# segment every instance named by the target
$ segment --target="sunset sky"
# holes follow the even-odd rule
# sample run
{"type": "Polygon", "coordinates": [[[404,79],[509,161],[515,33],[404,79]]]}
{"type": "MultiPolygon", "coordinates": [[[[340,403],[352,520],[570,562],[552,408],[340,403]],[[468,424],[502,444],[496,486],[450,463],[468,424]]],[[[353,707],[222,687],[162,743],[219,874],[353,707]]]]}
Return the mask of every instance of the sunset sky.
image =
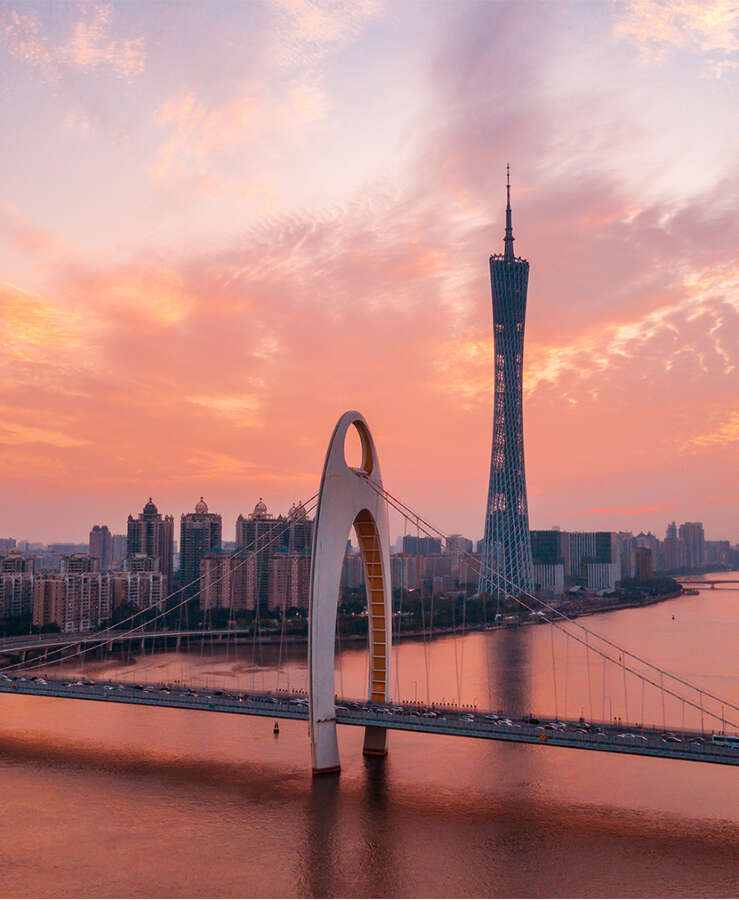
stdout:
{"type": "Polygon", "coordinates": [[[734,0],[537,3],[290,0],[243,2],[10,3],[0,0],[0,535],[44,541],[85,540],[93,522],[119,533],[151,494],[163,513],[190,511],[201,494],[224,518],[224,537],[233,538],[234,520],[262,497],[275,512],[316,492],[330,430],[345,409],[362,410],[375,435],[386,485],[444,530],[481,537],[487,488],[492,420],[492,324],[488,255],[502,250],[506,162],[511,162],[516,251],[530,260],[525,382],[526,458],[532,528],[663,530],[667,521],[703,520],[708,538],[739,541],[739,275],[737,271],[737,14],[734,0]]]}

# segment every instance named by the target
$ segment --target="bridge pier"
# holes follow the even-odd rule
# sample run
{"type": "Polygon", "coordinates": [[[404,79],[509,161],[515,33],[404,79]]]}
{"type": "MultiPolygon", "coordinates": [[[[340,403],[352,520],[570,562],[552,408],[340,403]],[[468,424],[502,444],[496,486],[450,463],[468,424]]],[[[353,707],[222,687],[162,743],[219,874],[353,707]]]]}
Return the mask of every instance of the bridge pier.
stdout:
{"type": "Polygon", "coordinates": [[[363,756],[382,757],[387,756],[387,729],[379,726],[366,726],[363,748],[363,756]]]}
{"type": "MultiPolygon", "coordinates": [[[[392,629],[388,514],[384,496],[380,493],[382,482],[376,450],[365,419],[354,411],[343,415],[337,424],[329,444],[323,471],[314,528],[314,547],[312,555],[308,661],[310,706],[309,714],[313,775],[340,772],[336,722],[334,667],[338,595],[348,532],[354,526],[364,567],[368,607],[369,678],[368,691],[370,703],[389,703],[392,629]],[[344,454],[345,435],[352,426],[358,432],[362,447],[362,465],[357,468],[349,467],[344,454]]],[[[381,726],[366,726],[363,751],[366,756],[384,756],[387,752],[387,729],[381,726]]]]}
{"type": "Polygon", "coordinates": [[[176,640],[176,650],[180,651],[181,643],[181,635],[178,634],[176,640]]]}

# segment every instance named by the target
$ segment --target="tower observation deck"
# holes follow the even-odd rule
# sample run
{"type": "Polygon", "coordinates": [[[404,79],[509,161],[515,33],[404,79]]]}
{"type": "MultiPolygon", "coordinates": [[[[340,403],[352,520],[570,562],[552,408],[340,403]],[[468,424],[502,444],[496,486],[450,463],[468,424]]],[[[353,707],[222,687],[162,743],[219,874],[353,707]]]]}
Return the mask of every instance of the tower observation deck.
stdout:
{"type": "Polygon", "coordinates": [[[530,592],[534,589],[524,459],[522,393],[525,320],[529,265],[527,260],[514,256],[510,198],[510,177],[508,171],[507,187],[506,225],[503,254],[490,255],[490,264],[494,334],[494,413],[490,478],[486,514],[479,591],[500,597],[513,591],[511,583],[521,589],[530,592]]]}

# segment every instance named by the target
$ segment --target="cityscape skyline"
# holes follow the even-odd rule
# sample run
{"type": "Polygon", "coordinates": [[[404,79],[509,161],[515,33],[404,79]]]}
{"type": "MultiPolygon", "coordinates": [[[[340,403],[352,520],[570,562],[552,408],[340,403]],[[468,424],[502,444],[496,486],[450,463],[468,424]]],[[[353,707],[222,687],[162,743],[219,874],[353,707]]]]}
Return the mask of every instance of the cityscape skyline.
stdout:
{"type": "Polygon", "coordinates": [[[190,496],[203,494],[231,520],[240,510],[233,498],[261,496],[277,509],[316,489],[328,433],[339,410],[361,408],[382,446],[386,483],[454,530],[477,534],[488,469],[490,386],[489,294],[484,263],[501,230],[499,175],[508,159],[516,164],[516,218],[535,266],[531,278],[524,385],[529,513],[532,527],[628,527],[658,528],[664,517],[703,520],[709,533],[737,536],[736,277],[731,264],[736,230],[734,71],[727,65],[732,16],[714,3],[711,17],[690,6],[668,15],[657,2],[622,5],[430,7],[425,13],[367,3],[350,16],[341,6],[321,8],[314,17],[288,16],[278,3],[230,10],[226,20],[189,8],[164,29],[139,6],[62,6],[55,17],[36,6],[4,7],[1,53],[14,90],[5,112],[12,141],[0,164],[6,187],[0,214],[1,309],[5,339],[0,351],[0,459],[4,493],[0,529],[47,541],[85,535],[90,521],[114,521],[154,493],[162,509],[190,508],[190,496]],[[190,47],[192,66],[180,66],[182,47],[190,47]],[[415,52],[387,53],[400,40],[415,52]],[[516,83],[515,99],[495,89],[516,83]]]}
{"type": "MultiPolygon", "coordinates": [[[[612,523],[604,519],[596,520],[594,528],[586,528],[580,522],[573,526],[564,525],[566,517],[554,522],[535,523],[530,525],[530,531],[555,530],[580,532],[585,531],[619,531],[630,532],[636,535],[653,533],[658,536],[665,533],[672,522],[680,522],[701,521],[705,526],[705,522],[696,516],[673,516],[668,514],[663,516],[656,524],[649,525],[626,522],[623,527],[606,528],[612,523]]],[[[116,530],[116,520],[89,522],[81,534],[72,535],[67,533],[49,540],[43,540],[39,536],[23,534],[11,528],[0,533],[0,541],[11,538],[20,543],[26,542],[46,546],[57,543],[88,544],[90,531],[94,527],[109,527],[111,537],[125,537],[125,525],[130,509],[120,521],[120,530],[116,530]]],[[[236,523],[244,510],[249,509],[254,505],[247,500],[232,517],[224,512],[218,506],[218,513],[226,523],[234,522],[233,528],[224,529],[223,542],[233,542],[236,538],[236,523]]],[[[739,544],[739,537],[732,533],[721,532],[717,529],[705,527],[706,540],[727,540],[734,546],[739,544]]],[[[474,530],[455,529],[452,525],[447,532],[451,534],[462,534],[476,543],[483,538],[482,529],[474,530]]],[[[391,512],[391,540],[394,546],[402,542],[404,532],[402,527],[392,528],[393,516],[391,512]]],[[[286,510],[295,500],[281,507],[266,504],[269,510],[278,509],[286,510]]],[[[185,515],[192,510],[181,509],[170,514],[176,516],[185,515]]],[[[173,539],[179,543],[179,530],[173,539]]],[[[256,501],[264,501],[260,495],[256,501]]]]}
{"type": "Polygon", "coordinates": [[[725,896],[736,883],[736,774],[739,760],[739,270],[736,259],[739,230],[739,0],[266,0],[153,3],[149,0],[0,0],[0,529],[0,701],[3,705],[3,885],[9,896],[544,897],[725,896]]]}
{"type": "MultiPolygon", "coordinates": [[[[185,621],[224,627],[227,620],[246,625],[255,618],[292,620],[292,631],[304,629],[309,604],[315,523],[304,503],[293,504],[287,513],[273,514],[261,497],[251,513],[237,517],[235,542],[223,541],[222,517],[201,497],[193,511],[180,515],[179,547],[174,538],[174,516],[161,514],[151,496],[138,516],[128,515],[126,535],[112,534],[107,526],[93,525],[88,544],[58,543],[43,547],[0,537],[0,628],[13,636],[35,628],[43,631],[88,632],[125,617],[131,610],[161,612],[182,598],[188,605],[185,621]]],[[[559,528],[526,532],[526,547],[531,559],[529,594],[575,615],[641,602],[648,596],[673,597],[682,590],[672,576],[728,569],[739,564],[739,545],[707,539],[701,522],[672,523],[667,523],[664,541],[652,533],[564,531],[559,528]]],[[[459,533],[436,537],[406,534],[389,549],[390,588],[408,616],[418,615],[425,594],[445,605],[487,597],[509,606],[506,584],[482,577],[490,551],[487,538],[476,543],[459,533]]],[[[346,540],[339,594],[339,609],[361,617],[351,627],[357,627],[366,608],[365,573],[361,549],[346,540]]],[[[508,609],[508,623],[522,620],[508,609]]],[[[182,626],[183,618],[170,619],[169,626],[182,626]]]]}

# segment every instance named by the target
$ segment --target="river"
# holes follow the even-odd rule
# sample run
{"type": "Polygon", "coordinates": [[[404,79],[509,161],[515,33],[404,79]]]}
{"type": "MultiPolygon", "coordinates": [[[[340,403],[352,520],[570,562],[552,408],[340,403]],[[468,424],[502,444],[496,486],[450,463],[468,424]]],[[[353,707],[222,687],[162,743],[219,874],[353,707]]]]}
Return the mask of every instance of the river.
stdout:
{"type": "MultiPolygon", "coordinates": [[[[361,729],[340,727],[341,777],[312,780],[306,723],[282,720],[277,738],[268,719],[44,698],[0,697],[0,896],[736,896],[739,891],[739,772],[732,767],[396,732],[385,760],[364,760],[361,729]]],[[[620,716],[636,721],[696,724],[693,712],[674,701],[664,708],[657,690],[642,691],[637,679],[599,661],[575,641],[541,626],[399,642],[394,653],[393,689],[397,697],[444,700],[515,712],[545,711],[553,715],[620,716]]],[[[706,689],[739,704],[739,585],[657,604],[589,617],[579,622],[706,689]]],[[[212,687],[304,687],[305,646],[163,652],[137,659],[139,680],[195,679],[212,687]]],[[[361,697],[366,681],[367,651],[345,642],[336,662],[337,692],[361,697]]],[[[86,662],[87,674],[115,678],[134,677],[124,664],[86,662]]]]}

